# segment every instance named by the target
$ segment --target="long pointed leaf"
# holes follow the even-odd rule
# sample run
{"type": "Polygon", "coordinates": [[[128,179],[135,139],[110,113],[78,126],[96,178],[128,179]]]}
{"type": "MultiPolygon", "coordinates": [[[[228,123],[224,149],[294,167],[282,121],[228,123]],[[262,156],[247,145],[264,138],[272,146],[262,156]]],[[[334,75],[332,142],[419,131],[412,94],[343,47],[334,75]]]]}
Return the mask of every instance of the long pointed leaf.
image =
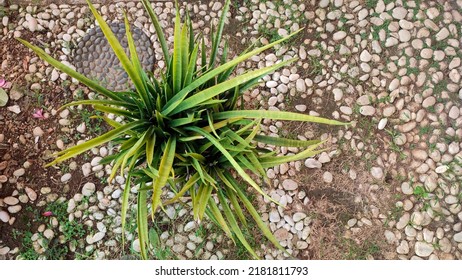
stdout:
{"type": "Polygon", "coordinates": [[[276,111],[254,110],[237,110],[235,111],[229,111],[217,113],[213,114],[215,119],[226,119],[234,117],[253,118],[264,118],[276,120],[301,121],[333,125],[348,125],[350,124],[334,120],[313,116],[297,113],[281,111],[276,111]]]}
{"type": "Polygon", "coordinates": [[[139,60],[132,34],[130,30],[130,26],[127,15],[125,13],[125,24],[127,40],[131,57],[131,61],[134,68],[140,79],[139,86],[143,88],[143,90],[138,89],[142,100],[145,106],[150,110],[154,109],[152,100],[149,97],[147,90],[147,84],[145,78],[144,71],[139,60]]]}
{"type": "Polygon", "coordinates": [[[229,228],[217,205],[216,204],[215,200],[211,197],[209,199],[208,208],[206,208],[210,211],[206,213],[210,218],[214,219],[221,228],[235,244],[235,241],[230,229],[229,228]]]}
{"type": "Polygon", "coordinates": [[[226,16],[228,12],[230,4],[230,0],[227,0],[223,7],[221,16],[220,18],[216,35],[213,39],[212,46],[212,50],[209,63],[209,68],[213,68],[217,54],[219,45],[222,35],[225,22],[226,16]]]}
{"type": "Polygon", "coordinates": [[[307,147],[318,143],[322,141],[319,140],[306,140],[308,141],[301,140],[297,140],[289,139],[278,137],[274,137],[262,135],[256,135],[254,138],[255,141],[263,143],[277,146],[292,147],[307,147]]]}
{"type": "Polygon", "coordinates": [[[123,109],[106,106],[100,105],[94,105],[95,110],[97,110],[106,113],[111,113],[117,116],[124,116],[130,118],[135,118],[139,119],[140,117],[137,111],[128,111],[123,109]]]}
{"type": "Polygon", "coordinates": [[[153,128],[150,128],[147,133],[146,151],[146,155],[147,163],[149,166],[152,164],[154,153],[154,149],[156,142],[156,135],[153,128]]]}
{"type": "Polygon", "coordinates": [[[119,106],[127,108],[136,108],[136,105],[124,101],[108,100],[80,100],[78,101],[74,101],[66,104],[60,107],[58,110],[59,111],[67,107],[81,105],[110,105],[119,106]]]}
{"type": "Polygon", "coordinates": [[[242,224],[246,227],[247,227],[247,221],[240,205],[238,201],[236,196],[235,191],[236,190],[232,191],[229,189],[225,190],[226,193],[228,198],[230,201],[233,207],[234,212],[235,212],[242,224]]]}
{"type": "Polygon", "coordinates": [[[123,156],[125,155],[128,150],[123,150],[122,152],[118,154],[116,159],[114,160],[114,164],[113,164],[111,173],[108,178],[108,182],[112,182],[112,181],[116,175],[118,170],[122,163],[123,156]]]}
{"type": "Polygon", "coordinates": [[[198,207],[198,212],[197,210],[199,222],[200,221],[202,221],[204,213],[210,198],[211,198],[211,195],[213,188],[210,184],[205,184],[204,186],[204,190],[196,207],[198,207]]]}
{"type": "Polygon", "coordinates": [[[163,156],[160,163],[159,170],[159,174],[158,178],[154,181],[153,186],[152,212],[154,216],[155,211],[156,213],[157,208],[160,204],[160,197],[162,192],[162,188],[166,183],[171,171],[175,155],[176,145],[176,138],[173,136],[169,138],[169,139],[166,145],[163,156]]]}
{"type": "Polygon", "coordinates": [[[260,69],[252,71],[229,80],[219,84],[206,89],[186,99],[171,112],[171,114],[175,114],[194,107],[201,103],[211,99],[221,93],[226,91],[254,78],[254,77],[269,73],[283,66],[295,61],[295,58],[290,60],[284,61],[277,64],[260,69]]]}
{"type": "Polygon", "coordinates": [[[126,220],[129,204],[130,185],[130,181],[131,177],[129,173],[126,179],[126,180],[122,197],[121,212],[121,216],[122,236],[122,243],[124,246],[125,242],[125,236],[126,220]]]}
{"type": "Polygon", "coordinates": [[[140,120],[141,121],[135,121],[122,126],[118,128],[112,130],[100,136],[88,141],[60,152],[57,154],[63,154],[50,163],[46,165],[47,167],[63,161],[67,159],[71,158],[101,144],[108,142],[124,133],[126,131],[145,125],[145,122],[140,120]]]}
{"type": "Polygon", "coordinates": [[[188,85],[191,83],[196,67],[197,60],[198,50],[199,45],[197,44],[194,48],[192,53],[191,54],[188,67],[187,66],[187,70],[184,81],[184,85],[188,85]]]}
{"type": "Polygon", "coordinates": [[[153,24],[158,38],[163,52],[165,62],[167,66],[170,61],[170,57],[168,49],[168,47],[162,27],[161,27],[158,19],[149,1],[147,0],[141,0],[142,3],[149,15],[153,24]]]}
{"type": "Polygon", "coordinates": [[[124,247],[125,237],[126,217],[127,215],[129,204],[130,187],[131,179],[131,171],[132,171],[135,164],[135,160],[130,163],[129,170],[125,183],[122,197],[121,210],[121,216],[122,236],[122,244],[124,247]]]}
{"type": "Polygon", "coordinates": [[[226,186],[230,189],[234,191],[234,187],[228,180],[224,175],[222,170],[218,169],[215,169],[215,173],[216,172],[220,179],[225,185],[226,186]]]}
{"type": "Polygon", "coordinates": [[[188,43],[189,45],[188,36],[188,28],[186,24],[183,24],[183,26],[181,32],[181,69],[182,73],[181,82],[181,87],[185,86],[184,85],[184,81],[186,80],[186,77],[188,69],[189,57],[189,48],[188,43]]]}
{"type": "MultiPolygon", "coordinates": [[[[173,93],[175,94],[181,91],[182,74],[182,41],[180,21],[180,17],[178,9],[177,10],[175,19],[174,36],[174,40],[173,63],[172,67],[173,71],[173,93]]],[[[165,114],[162,112],[163,115],[167,115],[165,114]]]]}
{"type": "Polygon", "coordinates": [[[264,168],[268,168],[271,167],[285,163],[299,160],[314,156],[315,155],[326,150],[322,149],[324,150],[314,150],[326,141],[321,142],[313,145],[309,147],[305,150],[294,155],[278,157],[274,157],[266,158],[261,159],[261,164],[264,168]]]}
{"type": "Polygon", "coordinates": [[[147,255],[147,250],[148,236],[147,213],[147,204],[146,206],[147,191],[139,191],[138,194],[137,217],[138,229],[138,233],[140,245],[141,257],[146,260],[148,258],[147,255]]]}
{"type": "Polygon", "coordinates": [[[261,189],[250,177],[235,160],[231,155],[213,136],[201,129],[197,127],[188,127],[187,129],[198,133],[207,138],[228,160],[236,170],[242,178],[246,181],[253,187],[261,194],[273,201],[268,195],[264,193],[261,189]]]}

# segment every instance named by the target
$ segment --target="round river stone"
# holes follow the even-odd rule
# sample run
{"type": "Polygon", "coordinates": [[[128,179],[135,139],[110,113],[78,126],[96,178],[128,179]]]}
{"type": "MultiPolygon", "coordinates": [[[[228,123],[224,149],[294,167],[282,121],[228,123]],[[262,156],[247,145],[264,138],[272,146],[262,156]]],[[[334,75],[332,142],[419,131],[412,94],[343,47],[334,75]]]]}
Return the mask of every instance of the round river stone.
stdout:
{"type": "MultiPolygon", "coordinates": [[[[119,91],[123,91],[129,89],[131,84],[127,74],[123,69],[120,62],[107,41],[100,27],[96,27],[89,30],[79,43],[74,54],[74,64],[77,71],[83,74],[87,77],[98,81],[104,86],[110,90],[119,91]]],[[[136,50],[142,66],[145,71],[152,71],[154,64],[154,54],[153,45],[147,35],[139,28],[132,26],[130,28],[135,44],[136,50]]],[[[121,44],[128,56],[130,56],[124,23],[114,23],[109,24],[111,29],[121,44]]]]}

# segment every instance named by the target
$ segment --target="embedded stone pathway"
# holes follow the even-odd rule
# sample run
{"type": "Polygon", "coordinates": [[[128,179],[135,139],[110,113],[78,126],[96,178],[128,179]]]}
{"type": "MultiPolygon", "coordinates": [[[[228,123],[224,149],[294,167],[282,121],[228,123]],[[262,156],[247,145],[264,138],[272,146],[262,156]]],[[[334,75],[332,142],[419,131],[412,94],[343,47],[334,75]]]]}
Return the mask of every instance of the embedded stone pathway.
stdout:
{"type": "MultiPolygon", "coordinates": [[[[101,29],[98,27],[90,29],[87,33],[81,40],[74,51],[73,64],[78,72],[83,74],[100,82],[106,87],[111,90],[121,91],[126,90],[130,87],[128,83],[128,75],[123,69],[118,59],[112,50],[101,29]]],[[[130,28],[140,61],[145,71],[153,71],[154,61],[154,51],[149,37],[139,28],[132,26],[130,28]]],[[[125,24],[123,23],[111,23],[109,26],[129,56],[128,43],[126,37],[125,24]]],[[[69,43],[73,38],[68,34],[62,38],[69,43]]]]}

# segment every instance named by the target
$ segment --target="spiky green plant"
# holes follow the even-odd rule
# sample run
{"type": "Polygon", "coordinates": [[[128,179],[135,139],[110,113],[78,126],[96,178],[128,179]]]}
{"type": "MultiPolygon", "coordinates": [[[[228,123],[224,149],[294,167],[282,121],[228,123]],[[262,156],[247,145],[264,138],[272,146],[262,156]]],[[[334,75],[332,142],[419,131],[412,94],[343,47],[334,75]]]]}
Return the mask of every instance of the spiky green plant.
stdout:
{"type": "Polygon", "coordinates": [[[105,114],[110,113],[125,118],[121,124],[106,117],[103,118],[113,129],[103,135],[57,153],[56,159],[47,166],[53,165],[78,155],[92,148],[111,141],[119,145],[118,152],[104,159],[106,163],[113,162],[113,168],[109,181],[119,172],[127,177],[123,195],[122,216],[122,226],[125,227],[131,181],[141,186],[138,191],[137,214],[138,231],[142,258],[148,258],[148,215],[154,216],[158,208],[178,201],[187,195],[191,202],[195,219],[200,222],[206,215],[220,226],[233,241],[239,240],[255,259],[256,254],[244,238],[239,222],[246,226],[245,211],[250,214],[264,235],[278,248],[283,249],[262,220],[247,195],[247,188],[236,179],[237,175],[257,192],[271,200],[263,191],[260,186],[247,172],[253,173],[267,181],[265,169],[287,162],[299,160],[312,156],[322,151],[319,147],[323,142],[316,140],[304,141],[260,135],[260,121],[265,118],[278,120],[312,122],[326,124],[341,125],[345,123],[312,116],[288,112],[256,110],[238,110],[237,104],[243,93],[258,83],[262,77],[294,61],[294,59],[283,61],[261,69],[252,70],[233,77],[233,72],[238,64],[294,36],[298,31],[285,38],[254,50],[249,50],[232,60],[227,62],[228,48],[226,44],[219,59],[219,48],[226,16],[231,0],[226,0],[216,31],[212,33],[212,46],[209,53],[202,35],[194,36],[191,22],[187,16],[186,23],[181,24],[178,5],[175,19],[173,53],[170,52],[159,22],[148,0],[141,0],[155,27],[167,67],[159,78],[143,71],[135,47],[127,17],[125,23],[130,56],[126,54],[109,27],[91,3],[87,0],[90,9],[133,84],[134,89],[123,92],[113,92],[52,58],[41,49],[23,40],[18,40],[34,51],[44,60],[107,98],[103,100],[85,100],[72,102],[64,106],[91,105],[97,110],[105,114]],[[259,148],[258,143],[280,146],[301,147],[302,151],[293,155],[277,157],[273,151],[259,148]],[[167,189],[174,193],[174,197],[164,199],[163,192],[167,189]]]}

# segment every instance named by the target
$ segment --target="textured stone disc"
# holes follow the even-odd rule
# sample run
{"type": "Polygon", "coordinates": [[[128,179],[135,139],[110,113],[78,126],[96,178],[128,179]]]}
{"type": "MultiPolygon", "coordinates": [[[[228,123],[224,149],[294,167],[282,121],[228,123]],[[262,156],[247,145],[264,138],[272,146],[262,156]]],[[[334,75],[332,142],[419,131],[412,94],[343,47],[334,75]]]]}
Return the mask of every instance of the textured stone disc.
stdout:
{"type": "MultiPolygon", "coordinates": [[[[131,84],[126,73],[123,69],[119,61],[99,27],[91,28],[82,39],[75,50],[73,61],[77,71],[83,74],[87,77],[99,81],[101,85],[111,90],[120,91],[129,89],[131,84]]],[[[131,30],[138,56],[145,71],[152,71],[154,64],[154,54],[153,45],[147,35],[139,28],[131,26],[131,30]]],[[[110,27],[128,55],[130,55],[127,42],[124,23],[109,23],[110,27]]]]}

